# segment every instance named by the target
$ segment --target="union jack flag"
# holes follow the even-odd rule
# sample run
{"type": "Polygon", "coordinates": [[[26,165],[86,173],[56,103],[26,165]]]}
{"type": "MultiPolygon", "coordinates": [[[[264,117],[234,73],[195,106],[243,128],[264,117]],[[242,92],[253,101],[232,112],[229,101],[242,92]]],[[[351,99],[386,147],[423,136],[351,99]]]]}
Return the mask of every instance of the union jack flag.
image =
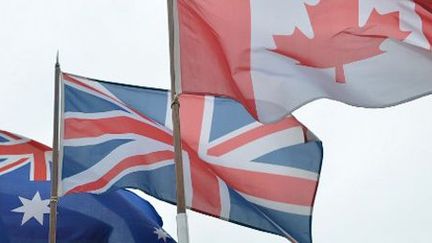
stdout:
{"type": "MultiPolygon", "coordinates": [[[[183,95],[180,99],[180,114],[183,151],[186,204],[191,209],[246,226],[292,238],[300,242],[311,242],[311,214],[322,158],[321,143],[312,139],[306,128],[291,116],[272,124],[263,124],[255,121],[241,105],[229,99],[207,96],[183,95]]],[[[100,193],[119,187],[133,187],[138,188],[157,198],[174,203],[176,199],[174,157],[172,142],[170,96],[166,90],[151,89],[99,81],[63,73],[64,91],[62,187],[63,193],[88,192],[100,193]]]]}
{"type": "Polygon", "coordinates": [[[30,172],[29,179],[32,181],[45,181],[50,180],[50,172],[49,161],[52,155],[51,149],[48,147],[33,140],[5,131],[0,130],[0,176],[9,173],[26,165],[30,164],[30,172]]]}

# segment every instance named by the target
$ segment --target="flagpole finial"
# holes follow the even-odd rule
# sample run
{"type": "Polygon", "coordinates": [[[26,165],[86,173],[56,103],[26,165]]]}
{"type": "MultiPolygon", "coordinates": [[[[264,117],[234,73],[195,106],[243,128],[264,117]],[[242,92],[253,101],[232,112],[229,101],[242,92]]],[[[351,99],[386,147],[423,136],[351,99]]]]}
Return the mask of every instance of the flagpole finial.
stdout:
{"type": "Polygon", "coordinates": [[[59,61],[59,50],[57,50],[56,57],[56,66],[60,66],[59,61]]]}

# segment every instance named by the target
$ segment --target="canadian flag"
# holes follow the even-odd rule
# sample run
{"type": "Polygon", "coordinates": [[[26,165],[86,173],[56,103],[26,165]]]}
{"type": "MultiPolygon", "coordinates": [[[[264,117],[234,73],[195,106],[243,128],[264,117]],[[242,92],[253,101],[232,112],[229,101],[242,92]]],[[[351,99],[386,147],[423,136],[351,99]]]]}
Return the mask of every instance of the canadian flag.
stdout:
{"type": "Polygon", "coordinates": [[[384,107],[398,104],[428,94],[432,92],[432,2],[428,0],[274,0],[270,1],[254,0],[177,0],[178,20],[178,40],[179,46],[177,58],[180,83],[179,92],[188,93],[201,93],[231,97],[241,102],[255,117],[264,122],[276,121],[308,102],[321,98],[329,98],[341,101],[352,105],[366,107],[384,107]]]}

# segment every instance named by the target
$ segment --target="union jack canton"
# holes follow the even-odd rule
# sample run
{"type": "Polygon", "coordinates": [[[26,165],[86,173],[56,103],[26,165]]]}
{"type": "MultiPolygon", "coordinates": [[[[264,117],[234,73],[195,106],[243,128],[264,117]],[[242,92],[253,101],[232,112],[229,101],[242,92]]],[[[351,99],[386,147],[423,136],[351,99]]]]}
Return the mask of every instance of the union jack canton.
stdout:
{"type": "MultiPolygon", "coordinates": [[[[290,115],[276,123],[265,125],[254,120],[240,104],[229,99],[209,96],[182,95],[180,99],[180,114],[183,151],[186,205],[193,210],[249,227],[276,234],[301,242],[311,242],[311,215],[322,159],[322,147],[320,141],[314,141],[305,127],[290,115]]],[[[176,201],[174,158],[172,142],[170,96],[168,91],[118,84],[95,80],[63,73],[64,101],[62,152],[62,193],[89,192],[100,193],[120,187],[132,187],[140,189],[157,198],[172,203],[176,201]]]]}
{"type": "Polygon", "coordinates": [[[30,170],[29,179],[31,181],[45,181],[50,180],[50,168],[49,163],[52,153],[50,148],[33,140],[24,137],[18,136],[12,133],[6,131],[0,130],[0,176],[6,174],[10,173],[24,166],[29,165],[30,170]]]}

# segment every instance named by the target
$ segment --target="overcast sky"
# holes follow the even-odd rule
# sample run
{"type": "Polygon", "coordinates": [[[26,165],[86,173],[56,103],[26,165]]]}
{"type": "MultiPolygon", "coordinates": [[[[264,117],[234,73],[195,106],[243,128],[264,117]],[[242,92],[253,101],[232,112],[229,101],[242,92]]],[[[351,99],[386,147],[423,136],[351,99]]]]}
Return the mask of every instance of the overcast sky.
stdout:
{"type": "MultiPolygon", "coordinates": [[[[22,0],[0,0],[0,129],[11,131],[51,145],[54,65],[56,51],[60,50],[61,67],[65,71],[99,79],[152,87],[169,88],[168,42],[165,0],[44,0],[40,1],[22,0]]],[[[313,218],[313,238],[315,243],[328,242],[430,242],[432,237],[432,133],[432,97],[428,96],[399,106],[383,109],[369,109],[355,108],[335,101],[321,100],[309,104],[295,112],[296,117],[313,131],[324,142],[324,159],[313,218]]],[[[269,243],[288,242],[284,238],[239,226],[189,211],[190,233],[192,243],[248,242],[255,243],[269,243]]],[[[143,196],[154,205],[163,218],[166,230],[176,238],[175,207],[156,200],[148,196],[143,196]]]]}

